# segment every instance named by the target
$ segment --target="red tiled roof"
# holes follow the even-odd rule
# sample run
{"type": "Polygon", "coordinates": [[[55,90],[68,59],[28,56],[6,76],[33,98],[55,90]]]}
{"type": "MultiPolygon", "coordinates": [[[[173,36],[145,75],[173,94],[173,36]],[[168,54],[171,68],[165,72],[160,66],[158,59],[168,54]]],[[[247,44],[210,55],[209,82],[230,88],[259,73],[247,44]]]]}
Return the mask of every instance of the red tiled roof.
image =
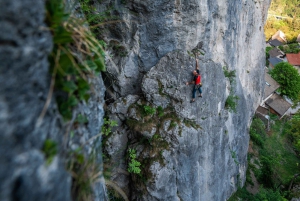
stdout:
{"type": "Polygon", "coordinates": [[[297,54],[286,54],[287,59],[290,64],[293,65],[298,65],[296,66],[300,65],[300,52],[297,54]]]}

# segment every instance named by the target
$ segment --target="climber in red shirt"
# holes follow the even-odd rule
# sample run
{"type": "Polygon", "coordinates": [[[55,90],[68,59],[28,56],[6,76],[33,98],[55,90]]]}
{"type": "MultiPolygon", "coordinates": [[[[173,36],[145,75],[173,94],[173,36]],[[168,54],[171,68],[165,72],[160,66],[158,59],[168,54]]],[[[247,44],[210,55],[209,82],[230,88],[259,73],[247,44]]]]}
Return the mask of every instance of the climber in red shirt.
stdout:
{"type": "Polygon", "coordinates": [[[193,74],[194,76],[193,81],[189,82],[186,82],[186,85],[193,84],[194,84],[192,95],[192,100],[189,102],[193,103],[195,100],[196,91],[198,90],[200,94],[199,97],[202,97],[202,92],[201,88],[202,86],[201,81],[201,77],[199,69],[198,60],[197,58],[196,60],[196,68],[197,69],[193,70],[193,74]]]}

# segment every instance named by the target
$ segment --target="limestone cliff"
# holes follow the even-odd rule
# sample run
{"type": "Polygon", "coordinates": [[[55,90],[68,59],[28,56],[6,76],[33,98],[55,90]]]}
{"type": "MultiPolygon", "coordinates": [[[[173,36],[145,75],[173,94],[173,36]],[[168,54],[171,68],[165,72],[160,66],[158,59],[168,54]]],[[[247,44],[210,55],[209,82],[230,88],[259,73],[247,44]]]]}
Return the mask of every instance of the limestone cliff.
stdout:
{"type": "Polygon", "coordinates": [[[117,55],[108,61],[109,77],[113,77],[116,81],[107,84],[111,96],[117,100],[109,106],[109,117],[118,121],[120,125],[106,143],[105,151],[111,159],[110,164],[114,170],[111,177],[128,195],[130,199],[143,200],[225,200],[234,192],[239,185],[243,185],[247,166],[247,152],[249,139],[248,128],[255,109],[263,96],[264,48],[263,25],[265,21],[269,1],[170,1],[158,1],[128,1],[124,4],[110,2],[124,21],[107,27],[111,31],[105,36],[108,43],[112,42],[122,46],[126,56],[120,57],[113,47],[111,53],[117,55]],[[196,64],[194,58],[188,53],[195,49],[201,52],[199,56],[203,87],[203,98],[197,98],[194,104],[189,103],[192,87],[183,83],[192,79],[191,72],[196,64]],[[142,176],[124,174],[120,169],[126,170],[128,159],[124,158],[129,148],[137,149],[138,160],[142,163],[142,176]],[[225,101],[229,95],[239,96],[236,113],[228,111],[225,107],[225,101]],[[163,108],[164,115],[158,116],[158,112],[152,115],[142,114],[144,105],[163,108]],[[231,82],[224,76],[223,67],[236,73],[235,80],[231,82]]]}
{"type": "MultiPolygon", "coordinates": [[[[154,0],[88,1],[95,9],[94,14],[114,16],[112,22],[100,23],[97,37],[104,39],[107,44],[107,69],[103,81],[100,75],[88,81],[93,85],[94,92],[87,104],[79,104],[74,114],[80,113],[87,116],[89,123],[84,125],[64,125],[53,97],[44,115],[40,116],[47,99],[51,79],[47,57],[52,48],[51,35],[44,22],[45,10],[45,1],[22,0],[14,1],[0,0],[0,22],[2,29],[0,36],[0,122],[2,130],[0,144],[0,200],[71,200],[72,176],[66,172],[66,150],[75,150],[83,145],[85,153],[91,153],[90,139],[97,135],[103,122],[104,91],[106,87],[107,116],[117,121],[119,126],[113,129],[113,134],[104,138],[104,153],[109,158],[105,165],[107,179],[117,184],[126,194],[129,200],[165,200],[206,201],[225,200],[244,182],[247,163],[246,159],[249,139],[248,130],[251,118],[263,95],[264,44],[263,25],[265,21],[269,0],[261,1],[247,1],[161,0],[154,0]],[[192,80],[191,72],[195,65],[195,60],[191,54],[193,49],[201,53],[198,55],[203,86],[203,98],[196,97],[196,103],[190,103],[192,86],[186,86],[184,82],[192,80]],[[137,160],[142,163],[140,175],[127,173],[129,148],[137,151],[137,160]],[[43,144],[48,138],[57,143],[58,152],[49,166],[43,149],[43,144]],[[228,95],[239,96],[235,113],[224,107],[228,95]],[[235,72],[235,77],[230,81],[224,74],[224,70],[235,72]],[[145,108],[156,108],[155,112],[145,112],[145,108]],[[69,136],[71,126],[75,137],[69,136]]],[[[94,200],[106,200],[103,184],[99,181],[94,187],[94,200]]],[[[101,152],[96,153],[97,162],[101,164],[101,152]]],[[[69,0],[70,5],[78,1],[69,0]]],[[[99,139],[94,146],[100,146],[99,139]]],[[[80,10],[78,2],[75,9],[80,10]]]]}

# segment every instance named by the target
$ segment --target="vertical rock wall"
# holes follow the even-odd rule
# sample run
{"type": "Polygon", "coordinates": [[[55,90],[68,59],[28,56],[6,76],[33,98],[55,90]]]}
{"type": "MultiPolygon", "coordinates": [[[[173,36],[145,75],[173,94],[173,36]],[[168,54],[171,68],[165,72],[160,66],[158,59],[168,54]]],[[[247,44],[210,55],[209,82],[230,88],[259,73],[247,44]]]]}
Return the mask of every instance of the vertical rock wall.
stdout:
{"type": "MultiPolygon", "coordinates": [[[[108,60],[108,73],[117,81],[110,83],[115,97],[122,97],[110,106],[111,118],[117,120],[121,125],[107,143],[106,151],[115,163],[116,169],[126,169],[127,158],[120,161],[120,157],[125,156],[127,148],[135,148],[139,159],[143,161],[152,157],[152,163],[144,168],[152,176],[142,185],[137,183],[137,176],[129,176],[116,170],[113,179],[135,200],[225,200],[245,181],[247,162],[247,152],[249,139],[248,128],[255,109],[261,100],[263,94],[264,56],[264,38],[263,27],[266,17],[269,1],[204,1],[200,0],[186,1],[182,0],[166,1],[161,0],[153,1],[144,1],[132,0],[122,4],[110,2],[123,21],[107,28],[127,34],[120,37],[112,31],[105,35],[107,42],[113,41],[124,46],[127,53],[125,57],[116,57],[108,60]],[[192,86],[185,86],[184,83],[192,78],[191,73],[196,62],[188,52],[195,48],[199,50],[204,54],[197,56],[200,60],[200,69],[203,85],[203,98],[196,98],[196,103],[190,104],[192,86]],[[176,114],[179,119],[176,126],[170,127],[172,119],[162,119],[156,116],[151,117],[158,122],[153,124],[144,117],[139,116],[136,105],[142,105],[161,106],[167,111],[169,107],[174,108],[176,114]],[[144,138],[152,140],[155,133],[170,145],[162,153],[164,163],[157,162],[159,157],[149,150],[145,144],[136,142],[144,138]],[[230,94],[239,97],[236,113],[230,112],[225,107],[225,101],[230,94]],[[224,76],[223,67],[235,72],[236,76],[232,83],[224,76]],[[151,124],[153,129],[148,131],[146,127],[129,125],[127,119],[141,125],[151,124]],[[184,121],[194,121],[202,128],[191,128],[184,121]],[[131,96],[127,94],[135,94],[141,98],[131,96]],[[143,102],[145,97],[148,102],[143,102]]],[[[117,54],[112,48],[110,53],[117,54]]]]}
{"type": "Polygon", "coordinates": [[[0,0],[0,22],[1,26],[0,41],[0,108],[0,124],[1,130],[0,151],[1,155],[0,164],[0,200],[6,201],[13,200],[50,200],[70,200],[70,194],[71,182],[70,177],[65,170],[62,158],[62,139],[64,134],[59,119],[58,113],[53,104],[50,105],[46,114],[42,119],[42,123],[38,126],[37,122],[45,104],[50,86],[50,78],[47,58],[52,46],[52,38],[50,33],[46,28],[44,21],[45,15],[45,5],[44,1],[25,0],[15,1],[4,1],[0,0]],[[50,139],[56,142],[59,148],[59,154],[55,156],[51,164],[46,166],[46,159],[44,154],[42,148],[46,139],[50,139]]]}
{"type": "MultiPolygon", "coordinates": [[[[90,79],[92,93],[88,103],[81,103],[74,111],[74,118],[80,113],[88,118],[88,124],[75,125],[71,121],[68,125],[62,119],[57,109],[55,101],[55,92],[51,97],[51,102],[47,108],[45,114],[40,116],[48,99],[48,93],[50,89],[51,75],[49,71],[48,56],[52,49],[52,36],[44,21],[46,13],[45,8],[45,1],[25,0],[6,1],[0,0],[0,25],[1,29],[0,38],[0,126],[1,130],[0,139],[0,201],[41,201],[66,201],[71,200],[71,176],[66,170],[66,162],[69,156],[67,152],[84,146],[85,155],[89,155],[93,151],[98,151],[95,155],[100,167],[98,171],[102,172],[101,139],[98,134],[103,123],[103,115],[104,93],[105,89],[101,75],[90,79]],[[47,139],[56,144],[57,152],[51,162],[47,162],[47,158],[43,146],[47,139]],[[71,132],[75,136],[69,135],[71,132]]],[[[94,200],[105,200],[104,182],[101,174],[98,181],[94,185],[94,200]]]]}

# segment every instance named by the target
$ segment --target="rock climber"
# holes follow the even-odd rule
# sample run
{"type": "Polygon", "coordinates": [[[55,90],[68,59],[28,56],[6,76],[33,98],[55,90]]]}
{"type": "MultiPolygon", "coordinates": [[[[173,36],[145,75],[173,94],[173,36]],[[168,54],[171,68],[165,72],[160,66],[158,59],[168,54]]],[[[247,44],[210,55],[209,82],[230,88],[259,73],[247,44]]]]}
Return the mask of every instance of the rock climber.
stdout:
{"type": "Polygon", "coordinates": [[[194,78],[193,76],[193,81],[189,82],[186,82],[186,85],[193,84],[194,84],[192,94],[192,100],[189,102],[193,103],[195,101],[196,91],[198,90],[200,94],[199,97],[202,97],[202,92],[201,87],[202,87],[200,71],[199,70],[198,59],[196,59],[196,68],[197,69],[193,70],[193,72],[194,78]]]}

